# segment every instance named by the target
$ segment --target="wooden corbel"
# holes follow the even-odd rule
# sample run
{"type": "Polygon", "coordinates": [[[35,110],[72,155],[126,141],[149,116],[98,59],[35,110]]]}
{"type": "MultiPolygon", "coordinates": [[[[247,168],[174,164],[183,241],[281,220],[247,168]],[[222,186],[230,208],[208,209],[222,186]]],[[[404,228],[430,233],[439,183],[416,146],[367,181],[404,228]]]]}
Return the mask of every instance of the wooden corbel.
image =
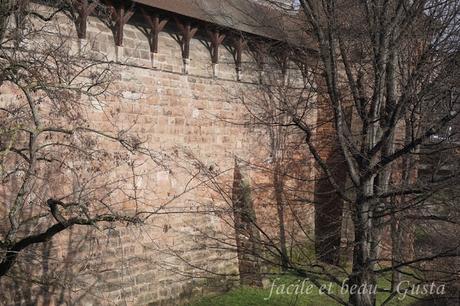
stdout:
{"type": "Polygon", "coordinates": [[[67,12],[74,23],[76,28],[78,39],[86,39],[87,25],[87,19],[89,15],[93,13],[96,8],[100,3],[96,0],[92,1],[84,0],[71,0],[67,2],[70,6],[70,10],[67,12]]]}
{"type": "Polygon", "coordinates": [[[283,49],[273,54],[273,57],[280,68],[283,79],[283,85],[287,85],[288,79],[288,73],[287,73],[289,66],[289,62],[290,54],[289,50],[287,50],[283,49]]]}
{"type": "Polygon", "coordinates": [[[184,74],[188,74],[188,67],[190,59],[190,42],[198,30],[198,27],[192,27],[191,22],[187,20],[183,22],[176,17],[174,17],[178,29],[180,33],[173,36],[180,46],[183,60],[184,66],[183,70],[184,74]]]}
{"type": "Polygon", "coordinates": [[[219,56],[219,48],[225,38],[225,34],[220,33],[220,31],[216,29],[212,30],[207,30],[207,33],[210,40],[210,43],[206,45],[210,53],[211,57],[213,76],[213,77],[217,77],[217,67],[219,56]]]}
{"type": "Polygon", "coordinates": [[[237,75],[237,80],[239,81],[241,80],[242,64],[242,53],[244,49],[247,45],[247,41],[242,37],[240,36],[233,39],[231,45],[226,48],[231,52],[231,53],[234,59],[237,75]]]}
{"type": "Polygon", "coordinates": [[[207,32],[210,39],[210,46],[209,50],[211,55],[211,59],[212,63],[216,64],[218,63],[219,51],[219,47],[222,43],[225,38],[225,34],[221,34],[219,30],[208,30],[207,32]]]}
{"type": "Polygon", "coordinates": [[[154,67],[156,67],[155,56],[158,52],[158,48],[159,34],[164,28],[168,22],[168,18],[160,18],[159,14],[147,10],[141,7],[141,11],[148,26],[148,28],[140,28],[143,33],[147,37],[150,48],[152,65],[154,67]]]}
{"type": "Polygon", "coordinates": [[[299,69],[301,73],[303,80],[303,82],[304,88],[308,86],[309,85],[308,74],[308,67],[307,63],[301,60],[297,61],[295,61],[295,63],[299,69]]]}
{"type": "Polygon", "coordinates": [[[257,69],[259,73],[259,83],[263,83],[264,70],[266,63],[267,57],[269,53],[269,44],[265,42],[259,41],[252,41],[249,45],[249,49],[252,55],[257,66],[257,69]]]}
{"type": "Polygon", "coordinates": [[[134,8],[135,4],[131,1],[113,0],[106,0],[105,2],[109,9],[111,19],[109,23],[109,27],[111,28],[114,38],[115,44],[118,47],[123,45],[123,30],[125,25],[134,14],[134,8]]]}
{"type": "Polygon", "coordinates": [[[311,84],[313,84],[312,80],[309,80],[310,75],[309,70],[310,69],[315,66],[314,64],[314,60],[311,60],[315,57],[308,52],[300,48],[295,51],[296,57],[292,59],[296,65],[299,69],[302,75],[304,88],[306,88],[313,85],[311,84]]]}

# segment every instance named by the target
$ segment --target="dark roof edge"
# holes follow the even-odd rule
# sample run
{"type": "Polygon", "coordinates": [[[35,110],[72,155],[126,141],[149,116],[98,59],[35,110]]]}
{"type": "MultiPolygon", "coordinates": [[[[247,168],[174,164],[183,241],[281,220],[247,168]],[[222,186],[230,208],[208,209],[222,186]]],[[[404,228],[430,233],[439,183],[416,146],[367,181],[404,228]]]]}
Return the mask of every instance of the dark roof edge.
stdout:
{"type": "Polygon", "coordinates": [[[299,23],[300,19],[293,15],[289,16],[284,13],[278,12],[263,5],[251,2],[247,0],[133,0],[134,2],[154,8],[188,17],[238,31],[266,38],[272,40],[284,42],[297,47],[302,47],[312,52],[316,51],[311,40],[303,30],[297,27],[303,26],[299,23]]]}

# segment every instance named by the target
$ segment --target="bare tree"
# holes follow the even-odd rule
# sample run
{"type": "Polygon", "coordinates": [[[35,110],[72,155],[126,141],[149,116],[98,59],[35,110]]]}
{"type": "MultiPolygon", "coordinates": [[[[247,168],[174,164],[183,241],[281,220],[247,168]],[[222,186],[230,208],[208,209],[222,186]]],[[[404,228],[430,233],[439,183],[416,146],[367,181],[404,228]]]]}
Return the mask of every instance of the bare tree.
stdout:
{"type": "Polygon", "coordinates": [[[141,163],[138,156],[158,161],[156,155],[145,147],[142,141],[127,129],[118,128],[113,120],[117,113],[106,106],[107,101],[114,101],[120,97],[112,85],[116,78],[116,71],[111,63],[95,52],[83,50],[70,35],[71,29],[64,24],[49,21],[56,17],[57,13],[65,9],[73,9],[62,2],[53,2],[54,11],[42,11],[27,1],[1,1],[0,30],[0,157],[1,199],[0,278],[3,282],[27,250],[32,252],[34,245],[47,244],[57,235],[76,226],[84,226],[94,228],[116,222],[120,224],[136,224],[143,221],[136,204],[140,196],[136,193],[137,169],[141,163]],[[99,121],[105,121],[107,125],[101,126],[99,121]]]}
{"type": "MultiPolygon", "coordinates": [[[[459,9],[458,3],[447,1],[374,2],[354,3],[336,1],[322,4],[311,1],[301,1],[302,11],[318,43],[319,59],[323,70],[328,100],[341,153],[347,165],[346,173],[353,187],[353,196],[347,196],[342,189],[336,189],[351,206],[354,229],[354,245],[353,268],[350,277],[350,285],[376,285],[376,275],[381,272],[377,265],[384,261],[381,251],[387,217],[394,218],[392,197],[403,197],[405,202],[396,210],[405,210],[418,205],[421,200],[424,206],[432,205],[424,190],[432,194],[439,193],[458,180],[458,171],[454,169],[451,176],[434,179],[421,185],[419,179],[412,183],[406,170],[405,177],[398,177],[401,162],[405,157],[413,154],[434,135],[441,133],[458,114],[458,94],[447,95],[456,86],[452,83],[439,92],[440,85],[449,84],[451,76],[447,73],[446,67],[458,50],[457,38],[459,9]],[[346,107],[352,107],[355,115],[353,122],[346,120],[346,107]],[[401,127],[406,124],[405,141],[401,144],[399,138],[401,127]],[[367,26],[360,28],[350,17],[367,26]],[[433,116],[434,111],[441,115],[433,116]]],[[[350,294],[350,302],[355,305],[375,305],[375,294],[350,294]]],[[[458,257],[458,245],[454,244],[432,256],[447,257],[458,257]]],[[[424,259],[397,260],[396,269],[424,259]]],[[[315,153],[315,145],[307,139],[308,144],[318,163],[323,163],[322,158],[315,153]]],[[[310,127],[301,123],[297,125],[308,135],[312,133],[310,127]]],[[[338,185],[329,174],[331,184],[338,185]]],[[[451,145],[451,154],[458,160],[451,145]]],[[[322,168],[327,173],[327,165],[322,168]]]]}
{"type": "MultiPolygon", "coordinates": [[[[352,222],[351,248],[353,253],[350,271],[310,261],[311,257],[305,256],[303,261],[294,255],[282,261],[282,266],[301,276],[318,277],[351,287],[377,289],[352,292],[348,300],[331,295],[339,304],[376,305],[376,290],[388,293],[387,303],[398,294],[396,286],[404,276],[415,283],[410,287],[432,281],[447,283],[454,288],[458,268],[442,269],[442,262],[448,261],[455,264],[459,254],[459,243],[455,240],[448,241],[458,227],[456,219],[459,208],[457,202],[459,177],[458,130],[459,94],[458,90],[459,18],[459,1],[299,1],[299,10],[295,11],[276,1],[266,0],[266,5],[285,17],[271,18],[269,24],[252,17],[253,27],[276,28],[273,32],[284,31],[287,39],[285,49],[291,61],[306,69],[304,74],[305,88],[287,90],[280,94],[279,79],[263,89],[271,99],[271,109],[260,107],[264,95],[243,96],[242,100],[257,126],[295,127],[295,135],[303,141],[321,175],[327,182],[338,204],[348,207],[352,222]],[[431,232],[430,240],[437,236],[442,242],[436,248],[424,249],[415,236],[419,230],[431,232]],[[392,287],[377,287],[377,278],[386,276],[392,271],[392,287]],[[335,147],[337,159],[332,162],[324,155],[323,147],[335,147]],[[312,108],[325,115],[318,121],[309,121],[312,108]],[[294,32],[308,40],[289,40],[294,32]],[[276,21],[284,18],[291,21],[277,26],[276,21]],[[316,57],[310,50],[317,48],[316,57]]],[[[261,226],[261,261],[269,266],[278,261],[273,259],[287,252],[261,226]]],[[[267,38],[266,45],[281,46],[267,38]]],[[[276,192],[279,197],[282,193],[278,185],[276,192]]],[[[228,0],[232,4],[237,9],[238,3],[228,0]]],[[[456,298],[455,289],[450,297],[456,298]]],[[[273,72],[266,67],[266,74],[273,72]]],[[[330,263],[339,264],[334,258],[330,263]]],[[[288,173],[294,169],[284,169],[288,173]]]]}

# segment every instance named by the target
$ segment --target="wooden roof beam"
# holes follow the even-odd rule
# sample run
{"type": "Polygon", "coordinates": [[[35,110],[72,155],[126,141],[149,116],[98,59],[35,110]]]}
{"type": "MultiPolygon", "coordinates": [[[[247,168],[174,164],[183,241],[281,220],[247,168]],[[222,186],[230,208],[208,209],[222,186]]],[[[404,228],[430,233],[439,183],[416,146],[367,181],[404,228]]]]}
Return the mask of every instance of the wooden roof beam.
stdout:
{"type": "Polygon", "coordinates": [[[150,10],[144,9],[146,8],[141,8],[141,11],[145,21],[147,22],[148,30],[143,32],[148,39],[149,44],[150,48],[150,52],[154,53],[158,53],[158,48],[159,34],[164,28],[168,22],[169,18],[160,18],[159,14],[150,10]]]}
{"type": "Polygon", "coordinates": [[[95,0],[94,1],[82,0],[73,0],[69,2],[70,6],[70,10],[67,11],[67,14],[74,23],[76,28],[78,39],[86,39],[87,27],[87,19],[89,15],[91,15],[99,4],[99,1],[95,0]]]}
{"type": "Polygon", "coordinates": [[[242,54],[247,45],[247,40],[245,39],[240,35],[233,38],[231,43],[227,48],[230,52],[232,55],[234,59],[237,76],[237,80],[239,81],[241,80],[242,66],[242,54]]]}
{"type": "Polygon", "coordinates": [[[179,33],[174,36],[175,40],[179,43],[181,50],[184,67],[183,72],[188,75],[188,67],[190,59],[190,40],[194,37],[198,30],[198,27],[192,27],[190,20],[186,19],[182,20],[176,17],[174,17],[179,33]]]}
{"type": "Polygon", "coordinates": [[[125,25],[133,15],[135,5],[133,1],[128,1],[106,0],[107,7],[109,8],[110,16],[109,26],[112,31],[114,38],[115,44],[117,47],[123,45],[123,30],[125,25]]]}

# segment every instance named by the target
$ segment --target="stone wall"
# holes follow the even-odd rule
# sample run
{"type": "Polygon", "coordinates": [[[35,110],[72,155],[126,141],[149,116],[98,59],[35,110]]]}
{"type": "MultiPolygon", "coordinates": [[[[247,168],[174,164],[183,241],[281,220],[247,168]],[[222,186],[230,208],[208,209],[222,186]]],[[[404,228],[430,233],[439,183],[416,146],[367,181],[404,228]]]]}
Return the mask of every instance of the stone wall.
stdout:
{"type": "Polygon", "coordinates": [[[172,305],[206,292],[208,286],[222,289],[226,287],[224,273],[229,279],[237,277],[237,257],[233,251],[225,248],[209,249],[200,240],[203,232],[216,236],[226,233],[222,240],[233,238],[232,229],[217,215],[209,213],[208,209],[225,205],[216,192],[191,180],[197,170],[195,166],[198,160],[206,168],[217,169],[231,179],[234,157],[249,160],[256,154],[267,153],[257,147],[261,145],[260,133],[237,123],[245,122],[245,110],[239,101],[246,95],[253,96],[259,80],[255,64],[247,51],[243,55],[242,79],[238,82],[233,56],[221,46],[217,77],[214,77],[209,53],[198,37],[191,41],[189,73],[183,74],[183,62],[179,45],[170,34],[170,29],[160,33],[159,51],[153,64],[147,41],[142,33],[132,24],[125,25],[123,47],[115,47],[112,33],[99,18],[89,17],[87,39],[79,41],[71,23],[65,16],[58,16],[56,28],[50,30],[51,38],[54,30],[71,37],[72,47],[110,62],[116,79],[104,99],[96,102],[86,111],[92,125],[103,130],[129,130],[144,140],[149,148],[165,155],[166,167],[156,164],[147,158],[140,158],[136,170],[141,179],[136,183],[141,202],[124,204],[120,209],[153,211],[145,225],[99,229],[75,228],[61,234],[56,239],[25,253],[16,272],[36,274],[44,280],[48,277],[54,277],[59,285],[30,286],[25,279],[17,278],[1,285],[8,289],[10,299],[25,303],[51,304],[74,303],[80,305],[172,305]],[[37,265],[28,264],[33,256],[37,265]]]}

